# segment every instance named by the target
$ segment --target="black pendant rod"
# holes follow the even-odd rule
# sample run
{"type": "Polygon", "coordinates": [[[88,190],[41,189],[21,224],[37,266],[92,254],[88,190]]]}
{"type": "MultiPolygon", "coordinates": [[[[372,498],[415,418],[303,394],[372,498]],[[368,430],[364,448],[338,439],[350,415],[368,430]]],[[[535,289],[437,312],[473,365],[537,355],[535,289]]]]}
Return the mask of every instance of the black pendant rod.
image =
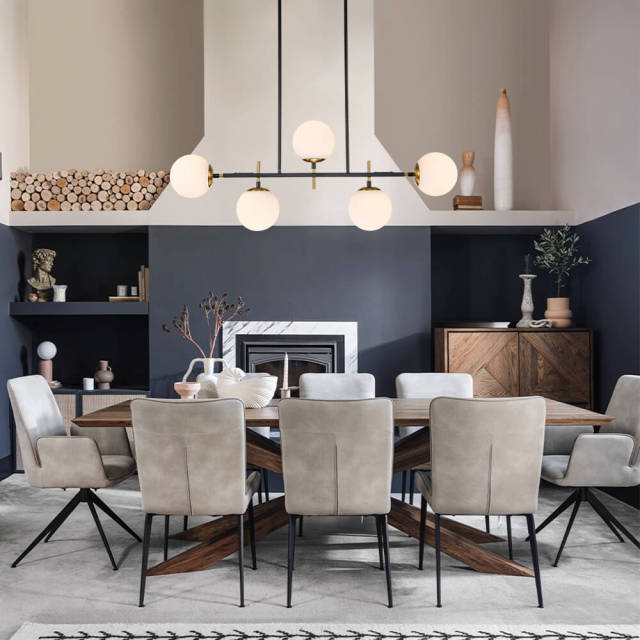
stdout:
{"type": "Polygon", "coordinates": [[[317,172],[312,174],[311,172],[274,172],[270,173],[262,172],[259,173],[251,172],[213,173],[212,177],[216,179],[237,178],[260,178],[264,179],[273,178],[310,178],[314,176],[317,178],[359,178],[378,177],[382,178],[387,177],[413,177],[415,172],[389,171],[380,171],[376,172],[317,172]]]}
{"type": "Polygon", "coordinates": [[[344,28],[344,90],[345,112],[345,149],[346,171],[348,173],[350,172],[349,121],[349,104],[348,97],[349,93],[348,72],[348,11],[347,0],[344,0],[344,18],[343,22],[344,28]]]}
{"type": "Polygon", "coordinates": [[[278,148],[277,169],[279,175],[282,170],[282,0],[278,0],[278,83],[278,95],[277,99],[278,105],[278,148]]]}

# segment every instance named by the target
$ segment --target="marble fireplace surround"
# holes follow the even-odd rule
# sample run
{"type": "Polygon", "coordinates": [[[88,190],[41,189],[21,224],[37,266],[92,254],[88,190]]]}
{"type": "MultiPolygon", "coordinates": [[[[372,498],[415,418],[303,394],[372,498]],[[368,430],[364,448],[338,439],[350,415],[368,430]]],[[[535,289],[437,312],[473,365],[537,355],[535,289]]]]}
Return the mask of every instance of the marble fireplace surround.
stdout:
{"type": "Polygon", "coordinates": [[[222,341],[223,357],[229,367],[236,367],[236,335],[339,335],[344,336],[345,364],[345,373],[358,373],[358,347],[357,338],[358,322],[321,322],[299,321],[231,321],[223,324],[222,333],[222,341]]]}

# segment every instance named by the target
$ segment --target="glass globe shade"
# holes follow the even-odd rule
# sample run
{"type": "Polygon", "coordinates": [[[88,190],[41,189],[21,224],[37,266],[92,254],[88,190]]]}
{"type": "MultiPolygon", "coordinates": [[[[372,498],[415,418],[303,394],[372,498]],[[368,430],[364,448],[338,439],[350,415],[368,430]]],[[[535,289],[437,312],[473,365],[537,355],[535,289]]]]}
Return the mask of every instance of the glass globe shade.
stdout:
{"type": "Polygon", "coordinates": [[[256,187],[243,193],[238,200],[236,206],[237,217],[243,226],[252,231],[260,231],[268,229],[277,221],[279,214],[279,203],[277,197],[267,189],[256,187]]]}
{"type": "Polygon", "coordinates": [[[453,189],[457,181],[458,175],[458,171],[455,163],[448,155],[438,152],[432,152],[422,156],[418,161],[416,165],[416,173],[420,172],[416,177],[416,182],[420,190],[424,193],[430,196],[440,196],[444,195],[453,189]]]}
{"type": "Polygon", "coordinates": [[[308,161],[320,161],[329,157],[333,154],[335,143],[335,138],[333,133],[329,126],[322,122],[315,120],[311,120],[305,122],[298,126],[293,135],[292,142],[293,148],[296,154],[301,158],[308,161]]]}
{"type": "Polygon", "coordinates": [[[209,188],[209,163],[207,159],[201,156],[193,154],[188,154],[177,159],[173,164],[170,171],[170,182],[175,191],[180,195],[187,198],[196,198],[205,194],[209,188]]]}
{"type": "Polygon", "coordinates": [[[390,219],[392,212],[392,204],[390,198],[382,191],[374,187],[366,187],[357,191],[351,198],[349,204],[349,215],[353,223],[362,230],[369,231],[374,231],[383,227],[390,219]]]}
{"type": "Polygon", "coordinates": [[[55,357],[57,352],[57,348],[53,342],[47,341],[43,341],[38,345],[37,350],[37,354],[40,359],[45,360],[50,360],[55,357]]]}

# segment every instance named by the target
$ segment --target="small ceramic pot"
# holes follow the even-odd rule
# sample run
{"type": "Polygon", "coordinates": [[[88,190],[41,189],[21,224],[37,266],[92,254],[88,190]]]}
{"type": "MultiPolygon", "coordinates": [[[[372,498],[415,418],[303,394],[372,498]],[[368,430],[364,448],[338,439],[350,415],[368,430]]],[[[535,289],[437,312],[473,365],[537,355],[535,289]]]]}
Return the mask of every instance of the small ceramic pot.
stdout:
{"type": "Polygon", "coordinates": [[[547,298],[547,308],[545,312],[545,318],[552,320],[553,326],[555,328],[566,328],[571,326],[572,312],[569,307],[569,298],[565,297],[560,297],[556,298],[547,298]]]}
{"type": "Polygon", "coordinates": [[[181,400],[195,399],[201,387],[200,383],[196,382],[174,382],[174,389],[179,396],[181,400]]]}
{"type": "Polygon", "coordinates": [[[114,380],[114,375],[108,361],[106,360],[100,360],[98,368],[94,374],[94,378],[97,384],[97,389],[110,389],[110,383],[114,380]]]}
{"type": "Polygon", "coordinates": [[[66,302],[66,295],[67,285],[53,285],[53,302],[66,302]]]}

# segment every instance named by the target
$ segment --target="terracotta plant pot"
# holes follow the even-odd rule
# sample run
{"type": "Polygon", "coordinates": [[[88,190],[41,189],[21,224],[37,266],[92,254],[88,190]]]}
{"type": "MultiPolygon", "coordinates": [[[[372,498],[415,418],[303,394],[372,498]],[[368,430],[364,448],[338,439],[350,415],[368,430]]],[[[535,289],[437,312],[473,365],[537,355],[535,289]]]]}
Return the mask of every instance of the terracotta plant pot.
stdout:
{"type": "Polygon", "coordinates": [[[569,298],[565,297],[558,297],[554,298],[547,298],[547,308],[545,312],[545,318],[552,319],[553,327],[558,328],[566,328],[571,326],[572,312],[569,307],[569,298]]]}

